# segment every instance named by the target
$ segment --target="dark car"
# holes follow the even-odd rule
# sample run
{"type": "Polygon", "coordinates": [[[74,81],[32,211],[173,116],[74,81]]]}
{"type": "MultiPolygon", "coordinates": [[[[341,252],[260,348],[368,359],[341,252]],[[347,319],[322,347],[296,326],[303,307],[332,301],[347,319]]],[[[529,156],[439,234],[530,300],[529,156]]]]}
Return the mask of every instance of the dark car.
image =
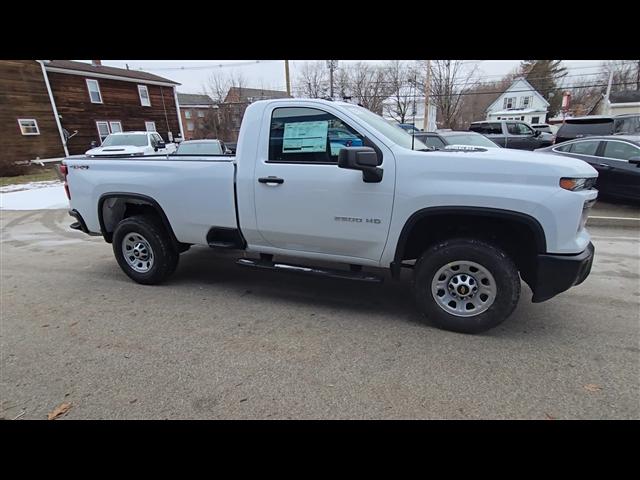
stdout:
{"type": "Polygon", "coordinates": [[[419,139],[429,147],[439,150],[451,145],[458,145],[500,148],[500,146],[483,135],[474,132],[466,131],[445,131],[441,132],[422,132],[415,134],[415,138],[419,139]]]}
{"type": "Polygon", "coordinates": [[[640,201],[640,135],[613,135],[609,136],[596,136],[568,141],[535,151],[579,158],[595,168],[599,174],[595,187],[604,195],[612,197],[636,201],[640,201]]]}
{"type": "Polygon", "coordinates": [[[567,119],[560,127],[556,135],[556,143],[560,143],[578,138],[597,135],[602,136],[617,134],[628,134],[633,135],[640,134],[640,114],[623,114],[625,115],[607,116],[594,116],[578,117],[567,119]]]}
{"type": "Polygon", "coordinates": [[[533,129],[530,125],[523,121],[503,120],[498,121],[481,121],[471,123],[469,130],[479,133],[485,136],[502,147],[515,149],[528,150],[533,150],[552,145],[553,140],[545,136],[541,136],[541,132],[533,129]]]}
{"type": "Polygon", "coordinates": [[[177,155],[221,155],[230,154],[231,152],[222,141],[206,139],[204,140],[190,140],[181,142],[174,153],[177,155]]]}

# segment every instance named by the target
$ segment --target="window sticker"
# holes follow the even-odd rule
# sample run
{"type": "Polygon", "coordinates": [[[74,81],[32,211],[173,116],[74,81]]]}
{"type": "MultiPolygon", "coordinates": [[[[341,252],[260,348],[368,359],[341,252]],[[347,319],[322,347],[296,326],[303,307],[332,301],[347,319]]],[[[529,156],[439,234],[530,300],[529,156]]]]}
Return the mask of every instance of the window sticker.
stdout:
{"type": "Polygon", "coordinates": [[[313,121],[305,122],[285,123],[283,143],[283,153],[325,152],[328,132],[328,120],[322,121],[313,121]]]}

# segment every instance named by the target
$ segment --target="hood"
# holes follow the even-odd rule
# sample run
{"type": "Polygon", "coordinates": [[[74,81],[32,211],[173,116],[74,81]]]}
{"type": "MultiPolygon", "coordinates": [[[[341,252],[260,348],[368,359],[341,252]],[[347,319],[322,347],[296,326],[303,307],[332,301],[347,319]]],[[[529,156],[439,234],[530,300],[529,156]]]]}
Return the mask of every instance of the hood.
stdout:
{"type": "Polygon", "coordinates": [[[127,146],[109,146],[105,147],[99,147],[91,149],[85,152],[85,155],[102,156],[111,156],[130,155],[144,153],[145,151],[145,147],[127,146]]]}
{"type": "Polygon", "coordinates": [[[557,183],[557,179],[564,177],[596,177],[599,173],[587,163],[578,159],[552,154],[504,148],[485,148],[485,151],[450,151],[444,150],[429,152],[420,152],[403,149],[404,152],[410,152],[408,156],[416,160],[416,167],[420,164],[430,171],[458,177],[466,177],[481,181],[494,181],[498,179],[509,181],[526,179],[526,183],[557,183]]]}

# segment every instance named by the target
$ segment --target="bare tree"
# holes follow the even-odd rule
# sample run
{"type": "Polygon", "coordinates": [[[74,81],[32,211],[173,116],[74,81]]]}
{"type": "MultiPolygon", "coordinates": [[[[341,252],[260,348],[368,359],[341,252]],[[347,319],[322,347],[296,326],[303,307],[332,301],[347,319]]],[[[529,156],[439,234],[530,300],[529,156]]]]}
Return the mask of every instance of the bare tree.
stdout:
{"type": "Polygon", "coordinates": [[[611,92],[637,89],[635,90],[640,90],[640,60],[612,60],[603,63],[602,66],[603,72],[602,83],[607,83],[609,79],[610,74],[613,73],[611,92]]]}
{"type": "MultiPolygon", "coordinates": [[[[431,64],[431,94],[435,103],[442,128],[457,128],[461,122],[458,117],[462,106],[462,100],[465,95],[465,91],[469,90],[476,82],[478,68],[474,65],[473,67],[465,69],[463,61],[457,60],[434,60],[431,64]]],[[[424,79],[419,78],[417,84],[421,86],[420,90],[424,91],[424,79]]]]}
{"type": "Polygon", "coordinates": [[[412,113],[415,102],[415,98],[416,90],[415,86],[416,72],[411,65],[401,61],[391,61],[386,67],[386,84],[390,95],[387,103],[384,104],[384,110],[393,119],[400,123],[404,123],[408,116],[412,113]]]}
{"type": "Polygon", "coordinates": [[[387,85],[386,81],[384,68],[358,62],[349,69],[350,86],[352,94],[362,106],[378,114],[382,114],[383,110],[384,101],[389,95],[390,90],[387,85]]]}
{"type": "Polygon", "coordinates": [[[207,83],[204,87],[205,94],[209,94],[216,104],[223,103],[231,87],[245,88],[247,84],[246,80],[242,74],[233,71],[229,73],[214,72],[209,78],[207,83]]]}
{"type": "Polygon", "coordinates": [[[297,78],[295,84],[295,90],[298,96],[309,98],[322,98],[328,96],[328,73],[323,62],[305,62],[301,69],[300,73],[297,78]]]}

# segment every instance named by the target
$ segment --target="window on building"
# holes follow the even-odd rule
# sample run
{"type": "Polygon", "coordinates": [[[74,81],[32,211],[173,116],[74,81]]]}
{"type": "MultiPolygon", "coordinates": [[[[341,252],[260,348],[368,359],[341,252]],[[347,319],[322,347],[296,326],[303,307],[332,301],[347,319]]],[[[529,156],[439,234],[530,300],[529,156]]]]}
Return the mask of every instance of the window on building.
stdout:
{"type": "Polygon", "coordinates": [[[151,106],[149,94],[148,89],[146,85],[138,85],[138,89],[140,101],[142,106],[151,106]]]}
{"type": "Polygon", "coordinates": [[[149,132],[154,132],[156,131],[156,127],[155,122],[151,121],[147,121],[146,123],[145,121],[145,130],[149,132]]]}
{"type": "Polygon", "coordinates": [[[95,103],[99,104],[103,103],[100,89],[98,81],[93,79],[86,79],[87,86],[91,103],[95,103]]]}
{"type": "Polygon", "coordinates": [[[109,124],[109,128],[110,126],[111,133],[119,133],[123,131],[122,126],[120,121],[110,121],[109,124]]]}
{"type": "Polygon", "coordinates": [[[194,122],[192,121],[187,121],[187,130],[192,131],[194,130],[194,122]]]}
{"type": "Polygon", "coordinates": [[[185,118],[188,119],[192,118],[191,111],[192,110],[185,110],[185,118]]]}
{"type": "Polygon", "coordinates": [[[197,112],[197,116],[200,118],[204,118],[205,116],[205,112],[202,110],[200,110],[197,112]]]}
{"type": "Polygon", "coordinates": [[[109,123],[106,121],[96,121],[96,124],[100,139],[100,143],[102,144],[102,143],[106,137],[110,134],[110,130],[109,123]]]}
{"type": "Polygon", "coordinates": [[[40,135],[39,129],[37,123],[36,119],[18,119],[18,122],[22,135],[40,135]]]}
{"type": "Polygon", "coordinates": [[[338,153],[342,148],[352,146],[364,146],[364,137],[338,118],[324,111],[312,108],[278,108],[273,111],[271,122],[269,146],[269,161],[284,162],[302,162],[337,163],[338,153]]]}
{"type": "Polygon", "coordinates": [[[516,108],[515,107],[515,97],[506,97],[504,100],[503,108],[508,109],[516,108]]]}
{"type": "Polygon", "coordinates": [[[520,97],[520,107],[523,108],[528,108],[532,103],[533,96],[524,96],[522,97],[520,97]]]}
{"type": "Polygon", "coordinates": [[[539,118],[541,117],[537,116],[534,116],[536,117],[532,117],[531,122],[533,124],[538,124],[539,122],[539,118]]]}

